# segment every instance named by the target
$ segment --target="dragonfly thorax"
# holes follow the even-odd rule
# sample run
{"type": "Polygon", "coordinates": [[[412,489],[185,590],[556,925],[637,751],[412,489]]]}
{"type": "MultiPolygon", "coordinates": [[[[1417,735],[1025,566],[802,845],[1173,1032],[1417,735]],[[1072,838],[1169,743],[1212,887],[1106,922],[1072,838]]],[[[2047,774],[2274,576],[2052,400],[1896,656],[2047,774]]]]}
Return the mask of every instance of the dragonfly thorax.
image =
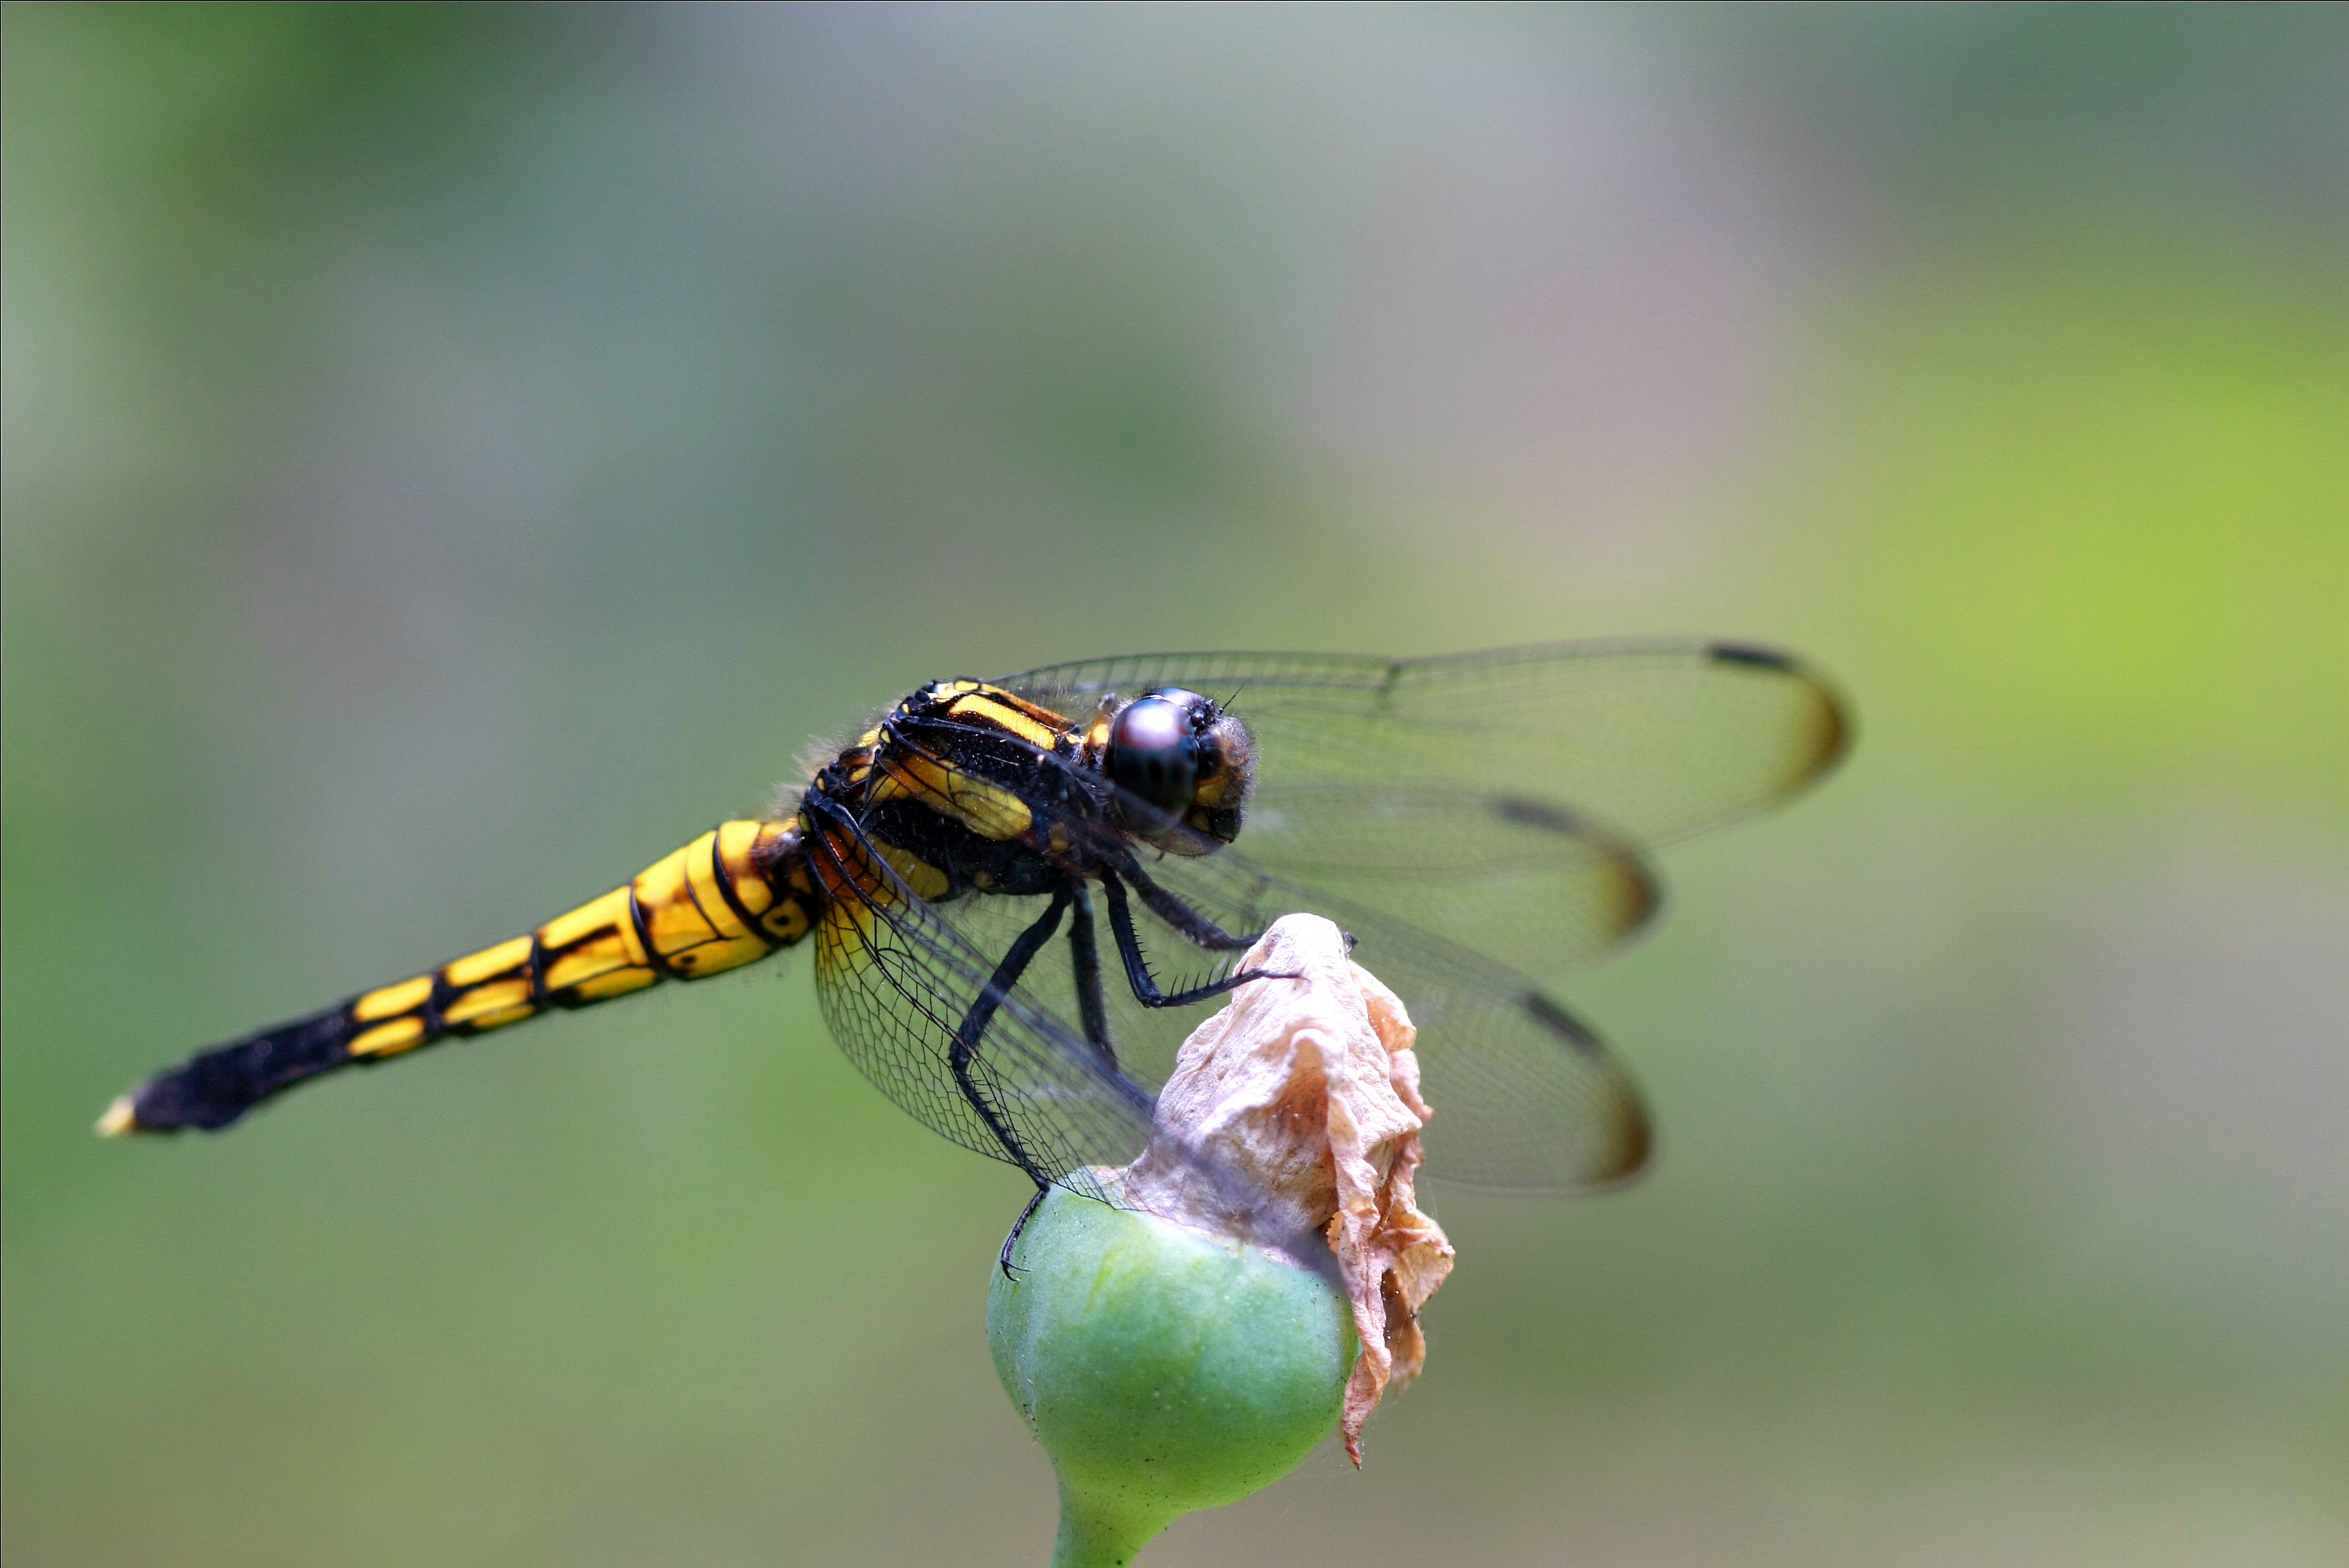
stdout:
{"type": "Polygon", "coordinates": [[[1178,687],[1154,688],[1133,698],[1105,697],[1083,727],[1064,715],[981,682],[936,682],[910,695],[815,775],[802,815],[812,822],[842,812],[881,846],[915,891],[936,903],[971,892],[1016,894],[1048,892],[1071,875],[1089,879],[1144,846],[1187,858],[1208,854],[1237,838],[1255,771],[1253,742],[1243,722],[1201,695],[1178,687]]]}

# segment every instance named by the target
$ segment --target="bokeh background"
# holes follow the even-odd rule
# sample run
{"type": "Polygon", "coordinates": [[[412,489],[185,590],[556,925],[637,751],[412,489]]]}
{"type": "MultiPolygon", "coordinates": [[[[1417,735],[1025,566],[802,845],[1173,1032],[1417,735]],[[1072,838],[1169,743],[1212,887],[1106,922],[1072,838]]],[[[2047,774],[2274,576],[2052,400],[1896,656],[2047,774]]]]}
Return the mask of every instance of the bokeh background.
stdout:
{"type": "Polygon", "coordinates": [[[803,967],[712,981],[310,1090],[222,1139],[102,1145],[88,1128],[110,1095],[184,1052],[523,929],[767,796],[806,742],[927,678],[1135,648],[1265,645],[1414,653],[1589,634],[1702,631],[1790,644],[1841,675],[1863,717],[1846,772],[1785,813],[1668,856],[1675,910],[1647,944],[1567,993],[1620,1044],[1659,1109],[1662,1161],[1636,1191],[1580,1203],[1437,1195],[1463,1264],[1433,1310],[1431,1376],[1374,1423],[1359,1476],[1333,1447],[1259,1498],[1177,1524],[1148,1563],[2338,1564],[2349,1549],[2349,22],[2342,7],[1622,9],[9,7],[5,10],[5,1554],[9,1564],[1041,1563],[1055,1520],[1050,1471],[996,1385],[982,1339],[986,1281],[1021,1180],[928,1135],[862,1083],[823,1035],[803,967]]]}

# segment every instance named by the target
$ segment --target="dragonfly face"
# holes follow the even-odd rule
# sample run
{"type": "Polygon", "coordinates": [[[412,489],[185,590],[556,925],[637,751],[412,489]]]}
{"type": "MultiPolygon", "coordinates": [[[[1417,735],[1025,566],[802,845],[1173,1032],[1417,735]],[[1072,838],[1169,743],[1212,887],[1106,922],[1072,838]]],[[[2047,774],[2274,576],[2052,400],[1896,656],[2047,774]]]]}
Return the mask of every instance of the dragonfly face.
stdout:
{"type": "Polygon", "coordinates": [[[1599,1188],[1637,1172],[1652,1148],[1649,1121],[1629,1075],[1546,985],[1620,945],[1658,907],[1650,849],[1774,802],[1819,777],[1846,749],[1848,720],[1831,687],[1788,655],[1744,645],[1653,641],[1563,645],[1421,660],[1246,654],[1137,655],[922,686],[818,770],[790,816],[721,824],[622,886],[524,934],[199,1056],[116,1101],[102,1131],[218,1128],[294,1083],[675,980],[721,973],[805,942],[814,949],[818,996],[835,1040],[871,1080],[933,1130],[1050,1182],[1096,1191],[1092,1171],[1130,1161],[1148,1138],[1152,1095],[1207,1001],[1252,978],[1239,957],[1271,920],[1297,910],[1328,914],[1355,938],[1357,957],[1402,997],[1420,1028],[1429,1175],[1471,1184],[1553,1191],[1599,1188]]]}
{"type": "Polygon", "coordinates": [[[1253,740],[1240,718],[1225,713],[1209,698],[1177,686],[1144,692],[1122,707],[1107,697],[1093,729],[1092,753],[1122,795],[1123,818],[1130,829],[1169,853],[1196,856],[1235,841],[1241,827],[1243,809],[1253,789],[1255,769],[1253,740]]]}

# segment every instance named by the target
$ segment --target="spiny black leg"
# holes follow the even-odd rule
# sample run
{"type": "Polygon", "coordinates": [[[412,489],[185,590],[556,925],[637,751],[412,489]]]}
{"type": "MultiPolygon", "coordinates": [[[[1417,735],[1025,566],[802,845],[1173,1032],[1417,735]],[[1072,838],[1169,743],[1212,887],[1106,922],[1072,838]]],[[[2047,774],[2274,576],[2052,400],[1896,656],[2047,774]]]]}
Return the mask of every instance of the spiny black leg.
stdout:
{"type": "Polygon", "coordinates": [[[1144,873],[1131,854],[1118,869],[1126,880],[1131,882],[1144,905],[1194,944],[1216,951],[1246,951],[1261,939],[1262,932],[1239,936],[1225,931],[1217,923],[1193,908],[1178,895],[1162,887],[1144,873]]]}
{"type": "Polygon", "coordinates": [[[1049,1192],[1049,1186],[1040,1183],[1036,1191],[1023,1209],[1008,1235],[999,1253],[999,1264],[1006,1278],[1016,1282],[1024,1270],[1015,1267],[1011,1260],[1016,1245],[1027,1224],[1049,1192]]]}
{"type": "Polygon", "coordinates": [[[963,1094],[1015,1162],[1042,1188],[1048,1181],[1003,1117],[979,1090],[970,1068],[987,1026],[1014,985],[1057,929],[1072,894],[1065,885],[1053,898],[1049,907],[1011,945],[958,1027],[949,1053],[949,1065],[963,1094]]]}
{"type": "Polygon", "coordinates": [[[1248,982],[1264,978],[1295,978],[1295,975],[1258,970],[1240,971],[1216,981],[1172,995],[1161,991],[1143,955],[1125,892],[1117,872],[1103,871],[1102,884],[1108,899],[1110,920],[1130,985],[1137,999],[1145,1006],[1161,1007],[1186,1006],[1223,994],[1248,982]]]}
{"type": "Polygon", "coordinates": [[[1075,884],[1070,940],[1077,1002],[1085,1037],[1111,1068],[1115,1068],[1115,1057],[1108,1026],[1090,890],[1081,882],[1075,884]]]}

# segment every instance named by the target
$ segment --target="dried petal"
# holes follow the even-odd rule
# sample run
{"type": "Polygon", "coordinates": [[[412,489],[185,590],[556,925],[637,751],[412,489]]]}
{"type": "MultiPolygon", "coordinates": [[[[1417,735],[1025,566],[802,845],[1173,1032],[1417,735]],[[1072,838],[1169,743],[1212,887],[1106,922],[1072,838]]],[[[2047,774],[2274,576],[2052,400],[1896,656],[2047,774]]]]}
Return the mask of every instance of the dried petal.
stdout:
{"type": "Polygon", "coordinates": [[[1361,1430],[1387,1387],[1406,1385],[1425,1361],[1418,1313],[1451,1270],[1454,1251],[1437,1224],[1416,1207],[1413,1180],[1422,1154],[1418,1134],[1432,1112],[1419,1095],[1414,1029],[1399,998],[1348,957],[1343,934],[1323,917],[1299,914],[1280,919],[1241,963],[1285,977],[1251,983],[1189,1037],[1160,1097],[1152,1145],[1120,1181],[1126,1200],[1162,1216],[1216,1233],[1239,1235],[1308,1267],[1334,1265],[1354,1315],[1361,1347],[1348,1386],[1342,1423],[1349,1453],[1359,1465],[1361,1430]]]}

